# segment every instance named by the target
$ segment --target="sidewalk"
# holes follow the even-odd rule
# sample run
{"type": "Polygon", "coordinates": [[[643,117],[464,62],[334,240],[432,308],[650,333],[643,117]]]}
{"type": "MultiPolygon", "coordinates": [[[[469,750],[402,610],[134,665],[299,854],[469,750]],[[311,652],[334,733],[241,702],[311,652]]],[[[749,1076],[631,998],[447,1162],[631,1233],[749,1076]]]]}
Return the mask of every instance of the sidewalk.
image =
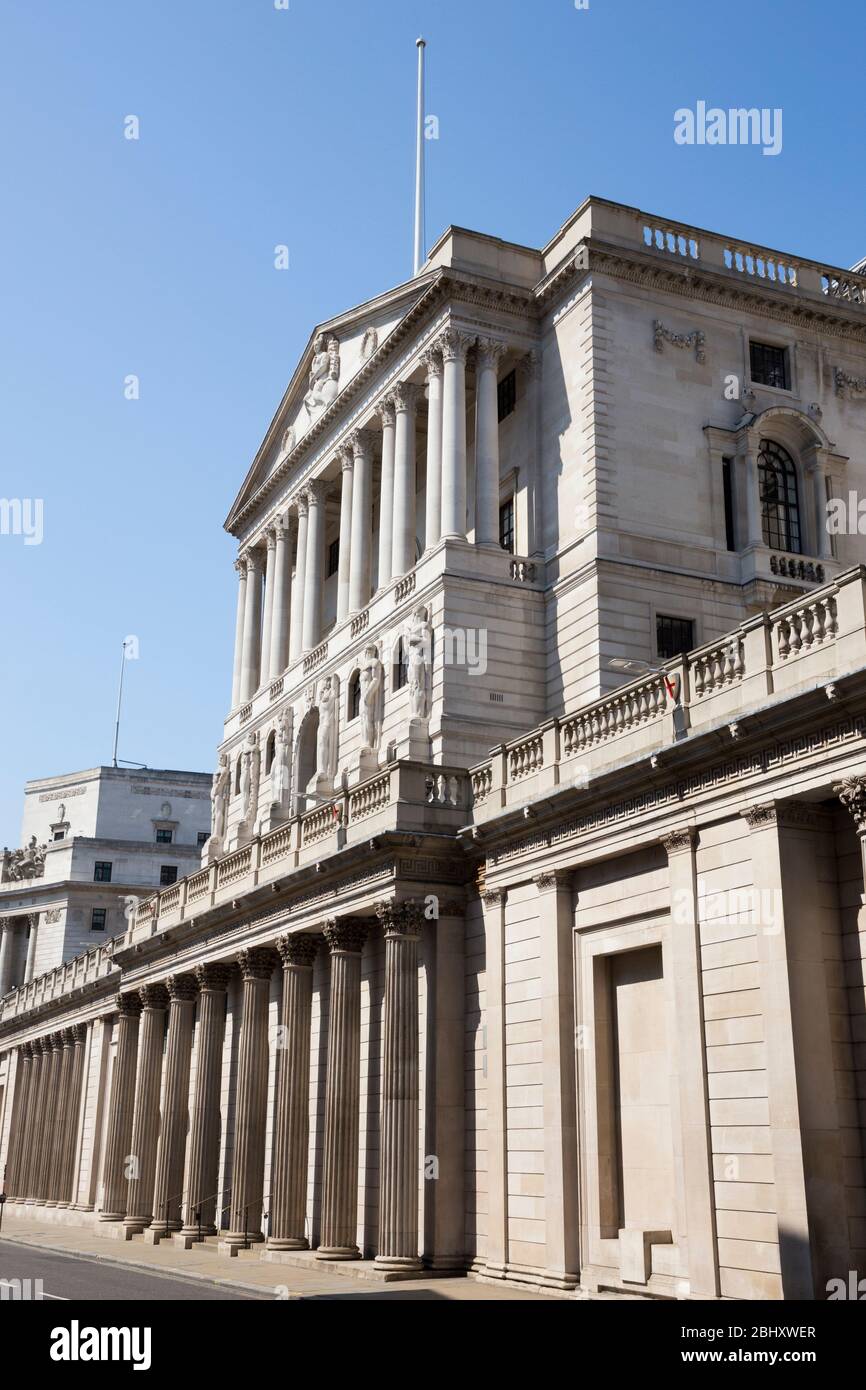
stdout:
{"type": "Polygon", "coordinates": [[[427,1278],[386,1284],[362,1275],[363,1266],[355,1265],[356,1272],[337,1273],[332,1266],[325,1270],[310,1252],[302,1267],[265,1262],[260,1258],[262,1246],[241,1252],[234,1259],[218,1255],[214,1243],[204,1243],[184,1252],[168,1240],[156,1246],[145,1245],[141,1236],[130,1241],[106,1240],[85,1228],[4,1215],[0,1239],[65,1255],[97,1260],[104,1264],[143,1269],[155,1274],[169,1274],[202,1281],[214,1286],[256,1294],[265,1299],[293,1300],[313,1298],[356,1297],[392,1299],[467,1301],[552,1301],[545,1295],[503,1284],[495,1284],[471,1278],[427,1278]]]}

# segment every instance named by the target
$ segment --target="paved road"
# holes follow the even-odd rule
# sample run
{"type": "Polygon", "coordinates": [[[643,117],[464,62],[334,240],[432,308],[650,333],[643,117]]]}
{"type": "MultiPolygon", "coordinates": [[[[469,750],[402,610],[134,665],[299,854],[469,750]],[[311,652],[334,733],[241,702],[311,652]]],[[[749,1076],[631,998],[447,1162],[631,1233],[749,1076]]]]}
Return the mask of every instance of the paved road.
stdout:
{"type": "Polygon", "coordinates": [[[78,1256],[71,1256],[33,1249],[0,1238],[0,1280],[42,1280],[42,1297],[47,1300],[120,1301],[257,1301],[255,1295],[229,1291],[212,1286],[205,1282],[146,1272],[136,1268],[128,1268],[78,1256]]]}

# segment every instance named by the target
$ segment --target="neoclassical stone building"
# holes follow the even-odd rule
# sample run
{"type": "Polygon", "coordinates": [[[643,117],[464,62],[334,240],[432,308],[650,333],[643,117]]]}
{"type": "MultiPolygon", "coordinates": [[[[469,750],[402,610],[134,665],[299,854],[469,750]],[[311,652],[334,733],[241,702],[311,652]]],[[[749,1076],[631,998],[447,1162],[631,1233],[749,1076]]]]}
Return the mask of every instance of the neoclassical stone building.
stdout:
{"type": "Polygon", "coordinates": [[[824,1298],[828,1280],[866,1265],[866,908],[866,573],[858,527],[828,528],[828,507],[866,487],[866,278],[590,198],[540,251],[451,227],[415,279],[316,328],[226,522],[239,547],[233,682],[201,869],[146,901],[111,952],[89,953],[11,993],[0,1004],[0,1095],[9,1219],[34,1208],[131,1238],[256,1250],[273,1262],[325,1260],[381,1279],[457,1270],[568,1293],[601,1287],[694,1298],[824,1298]]]}

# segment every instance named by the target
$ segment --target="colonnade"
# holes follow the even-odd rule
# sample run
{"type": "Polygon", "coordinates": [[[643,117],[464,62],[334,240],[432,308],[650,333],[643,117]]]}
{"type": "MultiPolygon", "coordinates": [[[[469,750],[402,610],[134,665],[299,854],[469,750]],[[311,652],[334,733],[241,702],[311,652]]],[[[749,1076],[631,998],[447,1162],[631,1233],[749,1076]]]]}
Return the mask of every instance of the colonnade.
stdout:
{"type": "Polygon", "coordinates": [[[21,915],[14,915],[0,919],[0,998],[18,985],[29,983],[34,976],[39,913],[28,913],[21,915]],[[26,931],[26,951],[21,939],[26,931]]]}
{"type": "Polygon", "coordinates": [[[86,1027],[81,1023],[19,1045],[6,1176],[6,1193],[15,1202],[32,1201],[51,1206],[66,1207],[74,1203],[75,1166],[79,1115],[84,1073],[86,1027]]]}
{"type": "MultiPolygon", "coordinates": [[[[410,571],[416,562],[416,414],[426,385],[427,419],[424,549],[431,549],[443,538],[465,537],[467,526],[466,362],[469,349],[475,348],[476,372],[475,543],[499,547],[499,470],[498,369],[507,345],[491,339],[480,339],[448,327],[422,356],[424,382],[408,379],[397,382],[377,405],[365,427],[355,431],[338,451],[340,507],[336,624],[361,612],[372,598],[374,501],[378,502],[377,588],[381,590],[410,571]],[[378,497],[374,498],[374,457],[380,457],[378,497]]],[[[322,638],[322,601],[324,581],[327,482],[320,476],[303,485],[281,513],[235,562],[239,578],[231,708],[249,701],[257,690],[280,677],[288,665],[316,647],[322,638]]]]}

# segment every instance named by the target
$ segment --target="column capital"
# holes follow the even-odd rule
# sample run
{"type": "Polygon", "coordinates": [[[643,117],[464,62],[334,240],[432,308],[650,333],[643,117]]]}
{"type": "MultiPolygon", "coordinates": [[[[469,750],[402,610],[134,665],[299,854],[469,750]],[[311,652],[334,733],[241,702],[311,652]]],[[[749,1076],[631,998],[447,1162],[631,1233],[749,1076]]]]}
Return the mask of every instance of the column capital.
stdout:
{"type": "Polygon", "coordinates": [[[691,851],[695,843],[696,833],[694,827],[682,827],[662,836],[661,843],[669,857],[676,852],[691,851]]]}
{"type": "Polygon", "coordinates": [[[348,917],[340,919],[327,919],[323,925],[323,935],[331,953],[340,952],[361,955],[369,932],[369,925],[365,919],[348,917]]]}
{"type": "Polygon", "coordinates": [[[516,364],[517,373],[531,381],[539,379],[541,372],[541,355],[540,351],[533,349],[520,358],[516,364]]]}
{"type": "Polygon", "coordinates": [[[756,805],[752,805],[741,810],[739,814],[745,819],[750,829],[757,829],[767,825],[776,825],[778,821],[778,806],[773,802],[756,805]]]}
{"type": "Polygon", "coordinates": [[[441,352],[444,362],[460,361],[465,363],[467,355],[475,340],[473,336],[455,327],[451,326],[445,329],[438,339],[435,345],[441,352]]]}
{"type": "Polygon", "coordinates": [[[182,973],[169,975],[164,982],[171,1002],[188,1002],[195,999],[197,994],[196,978],[191,974],[182,973]]]}
{"type": "Polygon", "coordinates": [[[504,906],[507,899],[507,889],[503,887],[497,888],[483,889],[480,895],[484,906],[491,909],[504,906]]]}
{"type": "Polygon", "coordinates": [[[361,428],[352,432],[349,438],[349,443],[351,447],[353,458],[357,459],[359,455],[371,455],[377,433],[366,428],[361,428]]]}
{"type": "Polygon", "coordinates": [[[37,1049],[43,1057],[49,1054],[51,1050],[50,1035],[45,1035],[35,1040],[33,1044],[35,1054],[37,1049]]]}
{"type": "Polygon", "coordinates": [[[338,455],[342,472],[351,473],[354,467],[354,453],[350,441],[343,444],[338,451],[338,455]]]}
{"type": "Polygon", "coordinates": [[[386,937],[419,937],[424,919],[423,904],[409,900],[404,902],[384,901],[377,904],[375,909],[376,915],[386,937]]]}
{"type": "Polygon", "coordinates": [[[74,1046],[74,1039],[72,1027],[67,1027],[61,1030],[62,1043],[64,1048],[74,1046]]]}
{"type": "Polygon", "coordinates": [[[560,889],[570,889],[572,885],[572,870],[553,869],[540,872],[532,878],[537,891],[544,892],[560,889]]]}
{"type": "Polygon", "coordinates": [[[50,1043],[52,1051],[61,1051],[64,1045],[63,1040],[63,1031],[62,1030],[54,1032],[50,1036],[50,1043]]]}
{"type": "Polygon", "coordinates": [[[262,567],[262,558],[257,548],[253,545],[246,550],[243,557],[246,563],[247,571],[248,575],[252,575],[257,573],[261,573],[262,567]]]}
{"type": "Polygon", "coordinates": [[[308,483],[305,489],[305,493],[309,507],[317,507],[323,503],[325,499],[327,490],[327,484],[325,480],[321,478],[315,478],[308,483]]]}
{"type": "Polygon", "coordinates": [[[200,991],[212,991],[225,992],[232,970],[231,964],[227,962],[216,962],[196,965],[194,972],[196,982],[200,991]]]}
{"type": "Polygon", "coordinates": [[[162,982],[143,985],[138,990],[143,1009],[158,1010],[168,1009],[169,1001],[168,991],[162,982]]]}
{"type": "Polygon", "coordinates": [[[482,368],[489,368],[494,369],[498,367],[499,362],[508,350],[508,344],[496,339],[487,337],[479,337],[477,345],[477,367],[482,368]]]}
{"type": "Polygon", "coordinates": [[[127,994],[118,994],[115,999],[115,1009],[117,1013],[123,1017],[137,1018],[140,1015],[142,1007],[141,1000],[138,992],[135,991],[127,994]]]}
{"type": "Polygon", "coordinates": [[[406,381],[397,383],[393,392],[394,407],[397,413],[411,413],[415,411],[422,389],[418,384],[406,381]]]}
{"type": "Polygon", "coordinates": [[[443,362],[441,348],[434,345],[424,351],[421,357],[421,361],[425,369],[428,383],[432,380],[442,376],[444,364],[443,362]]]}
{"type": "Polygon", "coordinates": [[[292,933],[280,936],[277,940],[276,945],[284,968],[297,967],[312,968],[314,960],[318,950],[319,940],[317,936],[304,933],[292,933]]]}
{"type": "Polygon", "coordinates": [[[854,820],[858,834],[866,836],[866,777],[855,777],[844,778],[832,788],[833,794],[838,798],[854,820]]]}
{"type": "Polygon", "coordinates": [[[248,566],[246,553],[243,553],[236,558],[234,562],[234,567],[241,578],[245,578],[247,574],[247,570],[248,566]]]}
{"type": "Polygon", "coordinates": [[[388,395],[379,401],[375,408],[375,412],[379,416],[383,429],[386,427],[393,427],[395,423],[395,404],[392,396],[388,395]]]}
{"type": "Polygon", "coordinates": [[[18,1050],[20,1057],[24,1060],[31,1060],[33,1055],[34,1049],[32,1042],[28,1041],[19,1045],[18,1050]]]}
{"type": "Polygon", "coordinates": [[[308,513],[308,499],[305,491],[300,491],[293,500],[293,505],[297,512],[298,518],[306,517],[308,513]]]}
{"type": "Polygon", "coordinates": [[[258,980],[269,980],[276,965],[276,958],[274,952],[268,948],[255,947],[242,949],[239,953],[237,958],[243,981],[258,980]]]}
{"type": "Polygon", "coordinates": [[[276,546],[276,526],[272,523],[265,529],[264,536],[264,540],[267,551],[274,551],[276,546]]]}
{"type": "Polygon", "coordinates": [[[75,1023],[71,1029],[75,1044],[83,1044],[86,1038],[87,1026],[83,1023],[75,1023]]]}

